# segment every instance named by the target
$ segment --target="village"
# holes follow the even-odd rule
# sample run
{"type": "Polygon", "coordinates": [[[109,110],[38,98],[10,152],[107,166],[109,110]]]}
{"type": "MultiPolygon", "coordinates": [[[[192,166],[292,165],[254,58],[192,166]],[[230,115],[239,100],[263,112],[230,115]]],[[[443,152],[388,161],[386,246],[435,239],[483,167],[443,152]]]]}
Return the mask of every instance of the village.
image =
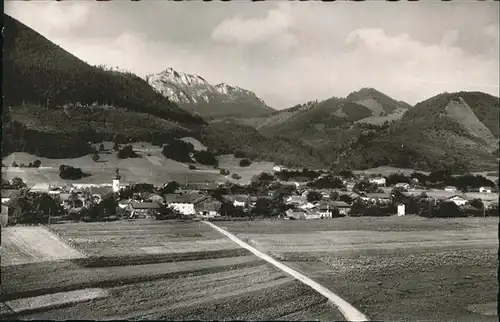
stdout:
{"type": "Polygon", "coordinates": [[[112,221],[120,219],[170,219],[239,220],[265,218],[275,218],[293,220],[327,219],[346,216],[391,216],[418,215],[430,217],[498,216],[498,188],[492,181],[480,176],[468,176],[476,182],[460,187],[445,185],[453,177],[438,171],[427,176],[417,172],[407,176],[398,172],[387,176],[354,174],[350,171],[342,171],[335,174],[327,170],[289,169],[282,166],[275,166],[272,172],[264,172],[255,176],[247,186],[228,182],[223,183],[209,182],[179,184],[175,181],[156,187],[150,184],[121,182],[119,168],[107,184],[79,184],[55,185],[43,183],[35,184],[29,187],[17,177],[3,184],[1,193],[2,199],[2,226],[27,221],[21,218],[23,210],[16,211],[16,202],[11,202],[21,190],[36,195],[48,195],[58,205],[59,211],[49,209],[39,216],[50,223],[73,221],[112,221]],[[93,217],[88,214],[91,207],[95,209],[93,217]],[[482,183],[488,184],[483,186],[477,186],[482,183]],[[107,206],[103,207],[105,198],[107,206]]]}

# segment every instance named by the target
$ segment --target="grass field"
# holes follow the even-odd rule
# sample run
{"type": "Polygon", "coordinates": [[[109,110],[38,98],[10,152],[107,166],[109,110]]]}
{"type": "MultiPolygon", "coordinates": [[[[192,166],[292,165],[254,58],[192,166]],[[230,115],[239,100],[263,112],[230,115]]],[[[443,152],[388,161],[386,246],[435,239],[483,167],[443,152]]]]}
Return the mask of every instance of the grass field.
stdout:
{"type": "Polygon", "coordinates": [[[1,266],[31,263],[35,262],[52,261],[64,259],[80,258],[85,256],[76,250],[69,246],[56,235],[52,233],[48,230],[42,227],[8,227],[1,230],[1,266]]]}
{"type": "Polygon", "coordinates": [[[382,218],[346,218],[316,221],[270,221],[227,223],[220,224],[258,248],[267,252],[337,293],[374,320],[401,320],[405,321],[426,320],[453,321],[497,321],[498,316],[486,311],[496,306],[498,287],[497,277],[498,249],[498,218],[483,218],[432,220],[417,217],[407,216],[382,218]],[[483,313],[474,313],[473,307],[483,307],[483,313]]]}
{"type": "Polygon", "coordinates": [[[263,172],[268,172],[273,173],[272,168],[276,165],[271,162],[262,162],[264,161],[256,162],[252,162],[251,166],[245,167],[240,167],[239,163],[242,158],[236,158],[232,155],[224,155],[219,157],[219,168],[228,170],[232,173],[236,173],[241,176],[240,180],[231,180],[240,184],[248,184],[253,176],[257,175],[263,172]]]}
{"type": "Polygon", "coordinates": [[[22,319],[159,319],[178,320],[182,319],[217,320],[237,319],[250,320],[295,320],[319,318],[326,320],[343,320],[342,315],[327,303],[327,299],[233,243],[203,223],[191,222],[122,221],[110,223],[83,223],[52,225],[50,231],[88,257],[54,262],[29,263],[21,265],[10,265],[2,267],[0,296],[7,304],[14,303],[18,313],[4,316],[22,319]],[[82,302],[88,294],[73,296],[78,299],[70,303],[62,303],[55,294],[95,288],[102,288],[108,296],[82,302]],[[36,308],[30,307],[33,302],[39,303],[36,308]]]}
{"type": "Polygon", "coordinates": [[[141,158],[119,159],[113,151],[110,155],[106,152],[99,153],[100,159],[97,163],[92,160],[90,155],[71,159],[55,159],[41,158],[22,152],[17,152],[5,157],[2,161],[5,165],[10,166],[12,162],[28,164],[37,159],[41,161],[41,168],[18,168],[8,167],[2,168],[2,177],[9,180],[15,177],[19,177],[28,183],[43,183],[62,184],[74,182],[79,183],[93,183],[97,184],[110,183],[114,175],[116,168],[119,168],[123,183],[148,183],[160,185],[173,180],[183,183],[187,180],[190,182],[225,181],[217,169],[196,164],[197,170],[189,170],[188,165],[167,159],[161,154],[161,150],[148,144],[135,143],[134,147],[141,158]],[[64,180],[59,177],[59,167],[64,164],[79,168],[92,175],[78,180],[64,180]]]}

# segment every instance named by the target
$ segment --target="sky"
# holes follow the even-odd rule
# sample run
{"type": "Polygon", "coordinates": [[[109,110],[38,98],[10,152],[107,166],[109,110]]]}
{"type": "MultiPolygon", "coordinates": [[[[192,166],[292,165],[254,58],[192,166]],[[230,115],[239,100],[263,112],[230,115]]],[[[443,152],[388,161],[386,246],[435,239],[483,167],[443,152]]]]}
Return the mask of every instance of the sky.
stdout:
{"type": "Polygon", "coordinates": [[[102,64],[119,67],[143,77],[148,74],[160,72],[170,67],[178,71],[200,75],[212,84],[223,82],[253,91],[271,107],[281,109],[314,100],[345,96],[363,87],[373,87],[396,99],[415,104],[439,93],[467,90],[484,92],[499,96],[499,2],[459,1],[446,2],[426,1],[397,3],[380,1],[354,2],[286,2],[282,1],[250,2],[212,2],[130,1],[118,0],[107,2],[83,1],[7,1],[4,11],[81,59],[93,65],[102,64]]]}

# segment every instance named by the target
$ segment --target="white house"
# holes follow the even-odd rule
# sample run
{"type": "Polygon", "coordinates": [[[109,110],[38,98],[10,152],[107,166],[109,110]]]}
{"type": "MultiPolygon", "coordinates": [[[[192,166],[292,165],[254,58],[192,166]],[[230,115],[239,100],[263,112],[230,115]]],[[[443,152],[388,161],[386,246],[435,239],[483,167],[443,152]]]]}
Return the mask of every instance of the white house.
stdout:
{"type": "Polygon", "coordinates": [[[273,171],[280,172],[283,170],[283,166],[279,165],[275,165],[273,168],[273,171]]]}
{"type": "Polygon", "coordinates": [[[386,178],[382,177],[373,177],[375,178],[370,178],[369,181],[371,183],[377,184],[379,186],[385,186],[386,184],[386,178]]]}
{"type": "Polygon", "coordinates": [[[233,203],[233,206],[238,207],[246,207],[249,203],[249,197],[246,195],[223,195],[222,197],[229,202],[233,203]]]}
{"type": "Polygon", "coordinates": [[[491,187],[480,187],[479,190],[480,193],[491,193],[492,191],[491,187]]]}
{"type": "Polygon", "coordinates": [[[402,188],[406,190],[409,190],[410,188],[410,184],[406,183],[398,183],[395,185],[393,186],[397,188],[402,188]]]}
{"type": "Polygon", "coordinates": [[[403,204],[398,204],[397,211],[397,215],[400,216],[404,216],[405,214],[405,205],[403,204]]]}
{"type": "Polygon", "coordinates": [[[449,201],[454,203],[458,206],[462,206],[468,203],[468,200],[463,197],[459,195],[455,195],[447,199],[449,201]]]}
{"type": "Polygon", "coordinates": [[[457,188],[453,186],[446,186],[444,190],[448,192],[456,192],[457,190],[457,188]]]}
{"type": "Polygon", "coordinates": [[[195,204],[195,200],[200,198],[200,196],[196,194],[185,194],[181,195],[173,194],[167,194],[165,197],[165,201],[168,207],[172,208],[177,211],[184,215],[196,215],[195,204]]]}

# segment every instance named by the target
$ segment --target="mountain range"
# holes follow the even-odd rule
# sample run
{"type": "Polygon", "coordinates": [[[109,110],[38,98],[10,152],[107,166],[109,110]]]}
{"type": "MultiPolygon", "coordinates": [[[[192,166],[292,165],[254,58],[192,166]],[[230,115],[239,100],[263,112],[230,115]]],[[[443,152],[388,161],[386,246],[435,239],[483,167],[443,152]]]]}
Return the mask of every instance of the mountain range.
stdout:
{"type": "Polygon", "coordinates": [[[168,68],[163,71],[156,74],[147,75],[146,80],[155,90],[180,106],[191,112],[207,118],[214,117],[228,116],[241,117],[252,117],[261,116],[269,114],[275,110],[266,105],[266,103],[252,92],[241,88],[237,86],[233,86],[223,83],[212,85],[200,76],[177,71],[171,68],[168,68]]]}
{"type": "Polygon", "coordinates": [[[2,112],[2,146],[4,155],[14,151],[24,151],[41,156],[56,158],[81,156],[92,152],[89,143],[110,140],[122,142],[145,141],[160,145],[173,137],[191,136],[198,139],[212,151],[219,154],[241,151],[249,157],[297,167],[312,167],[360,169],[384,165],[429,170],[451,167],[457,171],[497,169],[498,164],[499,116],[500,98],[479,92],[442,93],[412,106],[372,88],[363,88],[343,98],[335,97],[321,101],[311,101],[283,110],[275,111],[250,91],[225,84],[212,85],[200,76],[180,72],[170,68],[142,79],[133,74],[87,64],[20,22],[4,14],[4,108],[2,112]]]}

